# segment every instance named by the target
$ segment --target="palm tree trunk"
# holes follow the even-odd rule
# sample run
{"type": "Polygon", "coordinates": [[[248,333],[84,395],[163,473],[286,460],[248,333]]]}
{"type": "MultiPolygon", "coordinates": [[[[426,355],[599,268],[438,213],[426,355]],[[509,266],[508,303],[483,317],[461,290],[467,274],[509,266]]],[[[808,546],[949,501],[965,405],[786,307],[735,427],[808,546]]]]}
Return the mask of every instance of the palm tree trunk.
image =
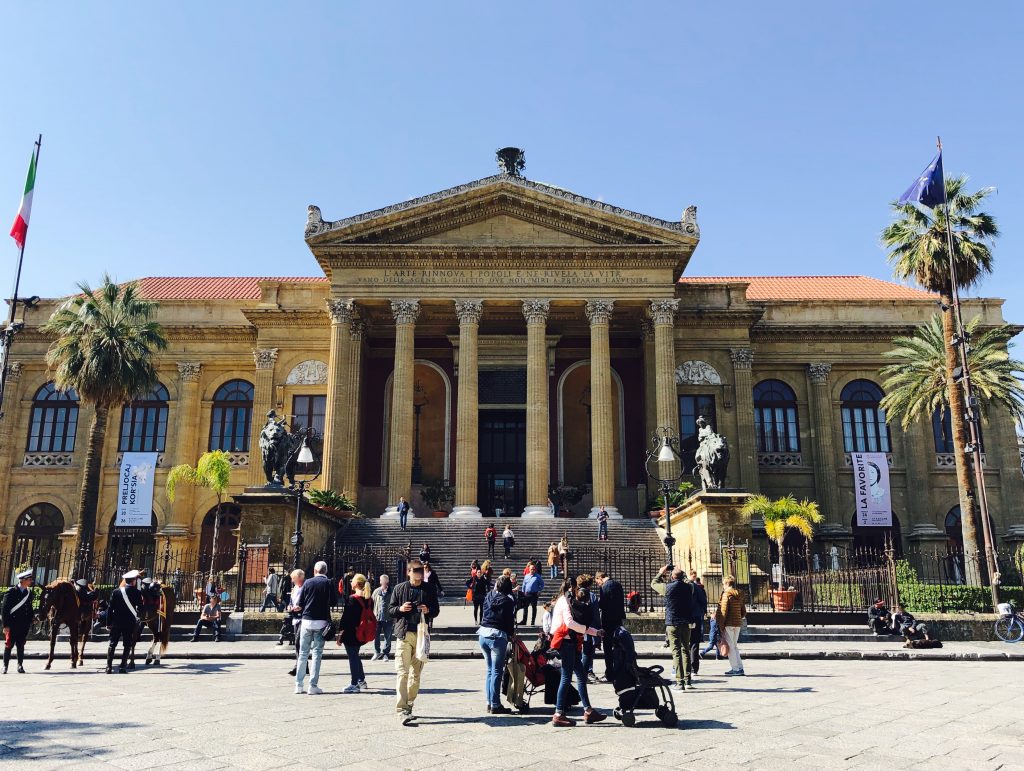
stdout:
{"type": "Polygon", "coordinates": [[[968,585],[981,586],[982,582],[979,558],[979,549],[975,524],[973,489],[970,468],[965,450],[968,439],[968,430],[964,419],[965,406],[962,388],[953,380],[953,369],[959,365],[956,351],[952,343],[954,332],[954,322],[951,296],[944,292],[941,296],[942,303],[951,309],[942,313],[943,330],[946,358],[946,379],[954,447],[954,456],[959,494],[965,568],[965,580],[968,585]]]}
{"type": "Polygon", "coordinates": [[[217,544],[219,531],[219,524],[221,509],[221,496],[219,492],[217,498],[218,500],[215,515],[215,521],[213,533],[213,538],[211,547],[210,566],[210,582],[213,583],[217,544]]]}
{"type": "Polygon", "coordinates": [[[102,459],[109,408],[105,406],[97,405],[90,425],[87,448],[80,489],[78,538],[76,554],[85,556],[78,568],[78,577],[83,577],[90,567],[96,528],[96,522],[102,467],[102,459]]]}

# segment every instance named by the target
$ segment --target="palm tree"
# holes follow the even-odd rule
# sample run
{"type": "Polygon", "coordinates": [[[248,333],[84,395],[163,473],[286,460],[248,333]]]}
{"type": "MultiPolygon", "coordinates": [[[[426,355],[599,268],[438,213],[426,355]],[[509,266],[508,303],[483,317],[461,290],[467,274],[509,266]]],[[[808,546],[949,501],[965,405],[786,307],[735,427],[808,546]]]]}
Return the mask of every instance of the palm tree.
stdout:
{"type": "MultiPolygon", "coordinates": [[[[990,245],[999,234],[995,218],[979,209],[993,188],[983,188],[974,193],[965,192],[967,177],[962,175],[944,180],[948,204],[927,212],[912,205],[891,204],[897,219],[882,231],[882,242],[889,250],[889,259],[896,277],[902,280],[912,279],[927,290],[937,293],[946,309],[952,306],[953,289],[946,235],[946,223],[948,215],[954,242],[954,262],[958,289],[968,289],[993,269],[990,245]]],[[[970,472],[965,451],[968,439],[963,392],[954,379],[953,370],[958,366],[957,355],[952,342],[955,322],[951,309],[942,314],[946,388],[949,399],[965,556],[965,562],[977,564],[978,548],[970,472]]],[[[981,584],[980,575],[976,574],[972,583],[981,584]]]]}
{"type": "Polygon", "coordinates": [[[158,304],[143,299],[134,283],[117,285],[105,274],[101,285],[95,292],[85,283],[77,284],[81,293],[66,300],[41,329],[55,338],[47,353],[47,364],[55,369],[54,382],[60,389],[76,389],[83,402],[94,405],[94,414],[91,423],[80,491],[78,553],[85,553],[84,564],[78,566],[81,575],[88,570],[97,514],[102,458],[108,415],[111,408],[128,402],[153,388],[157,381],[157,373],[153,363],[154,352],[167,348],[167,343],[159,324],[153,320],[158,304]]]}
{"type": "Polygon", "coordinates": [[[230,484],[231,465],[229,456],[225,451],[218,450],[204,453],[199,459],[195,467],[184,464],[173,467],[167,476],[166,489],[168,500],[173,503],[175,496],[175,488],[180,483],[186,483],[198,487],[209,489],[215,493],[217,500],[210,560],[210,580],[214,578],[216,550],[223,498],[230,484]]]}
{"type": "Polygon", "coordinates": [[[759,517],[763,519],[766,534],[778,547],[780,570],[779,590],[784,588],[784,570],[783,545],[788,530],[793,529],[800,533],[808,542],[813,540],[815,526],[824,520],[817,503],[806,499],[798,501],[792,494],[773,500],[761,494],[752,496],[742,508],[741,513],[748,517],[759,517]]]}

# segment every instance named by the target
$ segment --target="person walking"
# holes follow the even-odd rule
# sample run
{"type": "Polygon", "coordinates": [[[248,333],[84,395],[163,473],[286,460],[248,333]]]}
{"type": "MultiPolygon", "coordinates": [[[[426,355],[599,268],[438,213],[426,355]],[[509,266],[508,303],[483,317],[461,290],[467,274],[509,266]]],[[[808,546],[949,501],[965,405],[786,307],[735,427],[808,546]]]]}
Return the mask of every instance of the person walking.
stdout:
{"type": "Polygon", "coordinates": [[[607,682],[614,682],[614,665],[612,653],[615,632],[625,619],[625,601],[623,589],[619,583],[603,572],[598,572],[595,576],[595,581],[600,590],[600,610],[603,633],[602,641],[602,649],[605,662],[605,678],[607,682]]]}
{"type": "Polygon", "coordinates": [[[587,688],[587,679],[582,659],[583,635],[603,636],[603,630],[587,626],[582,620],[590,612],[587,592],[583,591],[578,594],[572,581],[566,578],[562,585],[561,594],[555,604],[552,614],[552,648],[558,651],[561,662],[561,673],[552,725],[559,727],[576,726],[576,721],[567,716],[568,699],[571,681],[575,674],[577,687],[584,710],[584,723],[590,724],[602,721],[607,717],[591,706],[587,688]]]}
{"type": "Polygon", "coordinates": [[[409,503],[405,499],[404,497],[400,497],[397,507],[401,529],[406,531],[408,517],[410,509],[409,503]]]}
{"type": "Polygon", "coordinates": [[[483,616],[480,626],[477,632],[479,644],[487,664],[487,670],[485,680],[485,692],[487,700],[487,713],[492,714],[507,714],[511,711],[501,703],[501,682],[504,671],[510,637],[514,633],[516,601],[513,595],[513,586],[510,579],[504,576],[499,578],[494,590],[488,593],[484,603],[483,616]]]}
{"type": "Polygon", "coordinates": [[[558,574],[559,553],[557,544],[555,542],[551,542],[547,552],[547,562],[549,570],[549,577],[553,579],[557,578],[558,574]]]}
{"type": "Polygon", "coordinates": [[[327,563],[319,560],[314,566],[314,576],[302,584],[296,608],[301,614],[300,643],[295,680],[295,694],[319,695],[323,693],[318,684],[324,648],[324,632],[331,620],[330,611],[335,588],[327,577],[327,563]],[[307,659],[312,652],[312,669],[308,690],[304,689],[304,682],[307,671],[307,659]]]}
{"type": "Polygon", "coordinates": [[[487,559],[494,559],[495,555],[495,545],[497,536],[497,532],[493,525],[488,525],[484,532],[484,536],[487,548],[487,559]]]}
{"type": "Polygon", "coordinates": [[[526,625],[529,611],[532,607],[532,625],[536,624],[537,607],[540,593],[544,590],[545,584],[536,563],[531,563],[528,568],[529,571],[523,581],[521,592],[522,614],[520,625],[526,625]]]}
{"type": "Polygon", "coordinates": [[[203,607],[192,636],[189,642],[197,642],[199,639],[200,632],[203,627],[208,627],[212,629],[213,637],[214,642],[219,642],[221,637],[220,621],[222,613],[220,607],[220,596],[215,594],[210,596],[208,603],[203,607]]]}
{"type": "Polygon", "coordinates": [[[291,640],[293,645],[295,657],[292,669],[287,673],[294,678],[296,672],[301,640],[301,609],[298,605],[305,576],[304,570],[296,569],[291,572],[290,576],[292,583],[286,605],[287,621],[291,626],[291,640]]]}
{"type": "Polygon", "coordinates": [[[347,598],[339,626],[337,644],[344,646],[349,663],[351,682],[342,692],[348,694],[369,690],[360,656],[360,648],[367,641],[370,635],[363,622],[364,618],[373,617],[373,637],[376,637],[376,621],[370,600],[371,594],[366,577],[357,573],[351,580],[351,595],[347,598]]]}
{"type": "Polygon", "coordinates": [[[422,563],[429,563],[431,560],[431,552],[429,544],[425,541],[422,547],[419,552],[419,558],[422,563]]]}
{"type": "MultiPolygon", "coordinates": [[[[470,580],[472,582],[470,588],[473,605],[474,619],[474,623],[479,623],[482,621],[483,605],[487,596],[490,591],[491,585],[487,572],[482,568],[475,571],[470,580]]],[[[484,563],[489,569],[489,563],[484,563]]]]}
{"type": "Polygon", "coordinates": [[[5,594],[0,612],[4,637],[3,673],[7,674],[10,661],[12,648],[16,649],[18,673],[25,673],[24,665],[24,654],[26,641],[33,621],[32,588],[34,581],[32,569],[19,572],[15,577],[17,583],[10,587],[5,594]]]}
{"type": "MultiPolygon", "coordinates": [[[[588,626],[599,629],[603,627],[600,608],[600,595],[594,591],[594,580],[589,574],[582,574],[576,578],[578,594],[586,593],[588,613],[584,621],[588,626]]],[[[594,671],[594,664],[596,649],[602,638],[586,635],[583,642],[582,655],[582,667],[586,673],[588,683],[595,684],[599,681],[594,671]]]]}
{"type": "Polygon", "coordinates": [[[557,509],[553,501],[552,501],[549,496],[546,500],[547,507],[551,518],[555,518],[557,515],[557,509]]]}
{"type": "Polygon", "coordinates": [[[408,580],[398,585],[395,589],[390,602],[390,613],[394,621],[394,633],[397,647],[396,656],[396,712],[403,725],[410,725],[415,719],[413,712],[415,700],[418,694],[424,662],[416,656],[417,626],[421,620],[429,622],[439,614],[438,598],[432,588],[423,582],[423,565],[417,560],[410,560],[407,574],[408,580]]]}
{"type": "Polygon", "coordinates": [[[514,534],[511,527],[511,524],[507,524],[502,534],[504,553],[504,557],[508,560],[511,556],[511,550],[515,543],[514,534]]]}
{"type": "Polygon", "coordinates": [[[386,573],[379,576],[379,586],[373,590],[371,597],[373,604],[374,615],[377,621],[377,629],[374,641],[375,654],[370,660],[388,660],[391,654],[391,650],[393,630],[393,623],[390,613],[390,601],[393,590],[390,584],[390,578],[386,573]],[[380,645],[383,637],[383,649],[380,645]]]}
{"type": "Polygon", "coordinates": [[[665,618],[666,634],[672,654],[675,683],[670,687],[676,691],[684,691],[686,686],[692,686],[692,678],[690,672],[690,644],[691,624],[697,608],[696,595],[692,584],[687,581],[683,569],[677,566],[670,571],[666,564],[651,582],[652,590],[665,597],[665,618]]]}
{"type": "Polygon", "coordinates": [[[567,534],[563,534],[563,536],[559,542],[557,547],[558,551],[558,562],[560,566],[563,577],[568,577],[569,545],[567,534]]]}
{"type": "Polygon", "coordinates": [[[266,610],[269,605],[277,611],[281,611],[279,598],[281,578],[276,572],[274,568],[270,567],[267,575],[264,580],[265,587],[264,598],[260,610],[261,612],[266,610]]]}
{"type": "Polygon", "coordinates": [[[118,642],[122,642],[122,657],[118,672],[127,673],[127,660],[133,645],[141,611],[143,599],[141,593],[135,584],[140,572],[133,569],[123,575],[122,585],[111,593],[107,616],[107,625],[110,632],[105,672],[111,675],[113,659],[118,642]]]}
{"type": "Polygon", "coordinates": [[[432,567],[429,561],[421,560],[423,568],[424,582],[432,586],[435,594],[439,598],[445,597],[439,574],[432,567]]]}
{"type": "Polygon", "coordinates": [[[703,640],[703,630],[704,622],[707,617],[708,600],[706,591],[696,571],[691,569],[689,573],[689,579],[694,591],[695,623],[691,624],[690,633],[689,655],[691,676],[698,675],[701,660],[700,645],[703,640]]]}
{"type": "Polygon", "coordinates": [[[718,623],[728,647],[728,656],[731,669],[724,674],[731,676],[744,676],[743,663],[738,648],[738,642],[743,620],[746,614],[746,608],[741,593],[735,587],[735,578],[730,575],[723,578],[723,591],[719,605],[718,614],[718,623]]]}
{"type": "Polygon", "coordinates": [[[609,516],[604,505],[600,505],[596,518],[599,524],[598,539],[600,541],[608,541],[608,524],[609,516]]]}

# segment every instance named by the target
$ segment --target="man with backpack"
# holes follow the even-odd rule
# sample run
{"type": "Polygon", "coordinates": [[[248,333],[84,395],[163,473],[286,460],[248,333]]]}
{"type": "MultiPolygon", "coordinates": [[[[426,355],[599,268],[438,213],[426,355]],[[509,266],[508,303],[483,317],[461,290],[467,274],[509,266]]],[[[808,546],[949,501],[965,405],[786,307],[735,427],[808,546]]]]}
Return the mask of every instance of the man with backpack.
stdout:
{"type": "Polygon", "coordinates": [[[664,566],[651,583],[652,590],[665,597],[665,615],[666,633],[672,654],[676,682],[671,686],[674,691],[684,691],[686,686],[692,687],[690,668],[689,645],[691,624],[703,620],[703,615],[706,608],[699,609],[699,598],[693,584],[687,581],[683,569],[679,567],[673,568],[669,578],[669,566],[664,566]]]}
{"type": "Polygon", "coordinates": [[[495,549],[497,533],[493,525],[489,525],[484,531],[484,535],[487,546],[487,558],[493,560],[495,556],[495,549]]]}

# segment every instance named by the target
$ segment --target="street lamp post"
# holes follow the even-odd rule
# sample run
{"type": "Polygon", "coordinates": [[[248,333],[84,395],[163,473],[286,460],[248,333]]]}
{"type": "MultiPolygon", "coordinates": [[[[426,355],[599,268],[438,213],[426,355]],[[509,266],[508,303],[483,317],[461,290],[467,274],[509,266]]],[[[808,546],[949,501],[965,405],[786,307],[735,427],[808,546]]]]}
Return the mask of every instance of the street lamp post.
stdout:
{"type": "MultiPolygon", "coordinates": [[[[295,529],[291,538],[291,543],[293,547],[293,570],[299,569],[300,563],[301,548],[303,543],[302,524],[302,510],[305,492],[311,483],[319,477],[322,471],[322,461],[316,459],[309,445],[309,441],[314,437],[314,430],[311,426],[301,432],[302,439],[301,443],[292,456],[295,463],[308,466],[315,463],[315,474],[309,469],[305,472],[312,475],[305,479],[297,479],[293,477],[293,488],[296,498],[295,529]]],[[[298,468],[295,476],[298,476],[298,468]]]]}
{"type": "Polygon", "coordinates": [[[658,484],[663,495],[666,527],[666,536],[664,540],[669,571],[674,567],[673,552],[675,540],[672,535],[669,496],[673,488],[682,479],[683,473],[682,460],[676,448],[678,439],[670,427],[659,427],[652,436],[651,445],[645,461],[645,470],[648,478],[658,484]]]}

